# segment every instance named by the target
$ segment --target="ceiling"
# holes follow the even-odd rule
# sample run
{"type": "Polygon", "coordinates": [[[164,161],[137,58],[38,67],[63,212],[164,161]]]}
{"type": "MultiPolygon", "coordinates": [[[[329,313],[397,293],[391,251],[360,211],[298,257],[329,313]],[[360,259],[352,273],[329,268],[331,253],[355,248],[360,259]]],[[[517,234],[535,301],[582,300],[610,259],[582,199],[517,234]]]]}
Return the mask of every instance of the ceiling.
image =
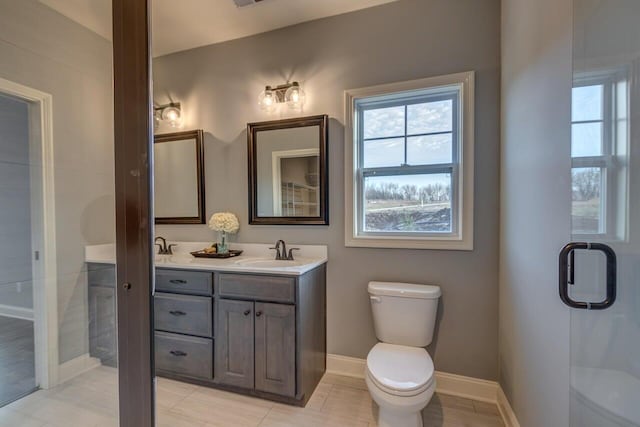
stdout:
{"type": "MultiPolygon", "coordinates": [[[[248,36],[308,21],[349,12],[392,2],[398,0],[265,0],[247,7],[237,8],[232,0],[153,0],[152,7],[153,35],[153,57],[248,36]]],[[[106,38],[111,40],[111,0],[38,0],[42,3],[106,38]]]]}

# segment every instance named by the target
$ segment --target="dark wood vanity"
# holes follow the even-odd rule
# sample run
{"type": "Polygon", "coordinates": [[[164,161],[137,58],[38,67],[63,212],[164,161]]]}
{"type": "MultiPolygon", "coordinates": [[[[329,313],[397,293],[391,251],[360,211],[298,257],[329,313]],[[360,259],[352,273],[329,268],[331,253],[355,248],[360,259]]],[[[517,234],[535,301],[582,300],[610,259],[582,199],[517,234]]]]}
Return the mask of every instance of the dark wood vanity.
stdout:
{"type": "MultiPolygon", "coordinates": [[[[286,275],[156,268],[156,292],[154,300],[155,362],[157,375],[187,382],[224,389],[296,405],[305,405],[326,370],[326,266],[323,264],[301,275],[286,275]]],[[[114,366],[116,361],[115,335],[115,266],[102,264],[88,264],[90,315],[90,353],[105,364],[114,366]]]]}

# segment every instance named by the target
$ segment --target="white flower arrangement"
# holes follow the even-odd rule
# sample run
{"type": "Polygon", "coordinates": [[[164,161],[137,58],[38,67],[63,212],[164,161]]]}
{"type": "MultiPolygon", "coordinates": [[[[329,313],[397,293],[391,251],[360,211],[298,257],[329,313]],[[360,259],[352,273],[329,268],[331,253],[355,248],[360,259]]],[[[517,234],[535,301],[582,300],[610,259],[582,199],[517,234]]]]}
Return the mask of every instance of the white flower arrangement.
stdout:
{"type": "Polygon", "coordinates": [[[232,234],[236,233],[239,229],[239,223],[238,219],[234,213],[228,212],[220,212],[212,215],[209,221],[209,228],[215,231],[220,231],[226,233],[232,234]]]}

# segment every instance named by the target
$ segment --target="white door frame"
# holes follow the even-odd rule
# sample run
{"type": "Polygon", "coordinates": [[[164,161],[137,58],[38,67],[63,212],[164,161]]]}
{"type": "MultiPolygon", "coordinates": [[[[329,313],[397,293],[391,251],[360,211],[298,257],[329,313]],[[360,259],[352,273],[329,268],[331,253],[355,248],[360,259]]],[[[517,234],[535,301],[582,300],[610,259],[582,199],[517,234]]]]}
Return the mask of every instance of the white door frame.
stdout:
{"type": "Polygon", "coordinates": [[[55,221],[55,205],[52,95],[0,78],[0,92],[27,101],[29,106],[29,135],[31,172],[32,248],[35,256],[32,261],[33,271],[34,335],[36,385],[44,389],[54,387],[58,380],[58,329],[56,244],[55,221]]]}
{"type": "Polygon", "coordinates": [[[281,174],[281,160],[285,158],[306,157],[319,156],[319,149],[315,148],[309,148],[307,149],[297,149],[277,151],[272,152],[272,175],[273,197],[273,216],[282,216],[282,197],[281,174]]]}

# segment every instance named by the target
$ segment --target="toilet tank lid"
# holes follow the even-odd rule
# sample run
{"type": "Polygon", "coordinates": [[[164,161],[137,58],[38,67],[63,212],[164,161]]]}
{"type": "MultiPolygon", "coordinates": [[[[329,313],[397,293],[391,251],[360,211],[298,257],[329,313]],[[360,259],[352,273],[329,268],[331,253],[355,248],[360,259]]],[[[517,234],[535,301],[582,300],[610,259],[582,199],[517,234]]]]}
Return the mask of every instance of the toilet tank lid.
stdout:
{"type": "Polygon", "coordinates": [[[370,295],[381,296],[390,296],[410,298],[435,299],[439,298],[441,295],[441,291],[440,287],[432,285],[413,284],[394,282],[385,282],[373,281],[368,283],[368,291],[370,295]]]}

